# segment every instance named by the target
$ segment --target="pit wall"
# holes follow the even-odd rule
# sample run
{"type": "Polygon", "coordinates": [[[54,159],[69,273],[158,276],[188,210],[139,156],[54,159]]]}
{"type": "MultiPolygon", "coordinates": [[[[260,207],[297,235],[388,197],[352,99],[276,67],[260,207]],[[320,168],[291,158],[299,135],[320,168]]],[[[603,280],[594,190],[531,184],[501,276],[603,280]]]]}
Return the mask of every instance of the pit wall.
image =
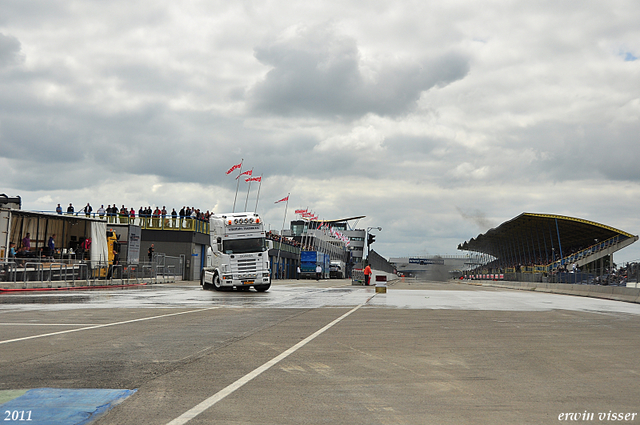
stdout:
{"type": "Polygon", "coordinates": [[[395,274],[381,271],[377,270],[372,270],[372,272],[371,283],[370,281],[371,286],[375,286],[376,282],[376,276],[385,276],[386,278],[387,283],[391,282],[394,280],[398,279],[398,276],[395,274]]]}
{"type": "Polygon", "coordinates": [[[474,285],[514,289],[543,292],[569,295],[608,299],[612,300],[629,302],[640,303],[640,287],[601,286],[597,285],[565,284],[530,282],[496,281],[487,281],[477,280],[471,281],[465,280],[461,282],[474,285]]]}

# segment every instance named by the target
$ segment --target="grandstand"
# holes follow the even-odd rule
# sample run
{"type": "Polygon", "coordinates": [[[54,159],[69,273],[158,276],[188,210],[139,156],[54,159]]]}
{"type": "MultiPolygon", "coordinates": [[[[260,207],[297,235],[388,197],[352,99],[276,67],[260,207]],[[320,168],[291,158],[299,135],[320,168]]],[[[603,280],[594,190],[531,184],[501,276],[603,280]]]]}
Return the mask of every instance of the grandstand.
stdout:
{"type": "Polygon", "coordinates": [[[484,264],[475,270],[481,273],[527,273],[542,276],[546,276],[562,273],[582,272],[602,276],[613,269],[613,254],[638,240],[636,236],[609,226],[578,218],[551,214],[522,213],[518,216],[459,245],[457,249],[479,253],[485,256],[484,264]]]}

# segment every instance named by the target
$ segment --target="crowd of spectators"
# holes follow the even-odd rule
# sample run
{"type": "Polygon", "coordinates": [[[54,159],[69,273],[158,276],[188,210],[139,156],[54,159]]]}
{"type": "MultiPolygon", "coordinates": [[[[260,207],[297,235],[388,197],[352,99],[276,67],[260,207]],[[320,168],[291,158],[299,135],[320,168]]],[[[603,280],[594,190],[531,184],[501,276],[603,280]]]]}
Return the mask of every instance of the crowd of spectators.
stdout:
{"type": "MultiPolygon", "coordinates": [[[[545,271],[542,274],[549,277],[551,281],[563,283],[576,283],[619,286],[626,286],[627,282],[640,282],[640,263],[636,262],[632,262],[620,267],[615,264],[611,267],[604,267],[602,270],[598,269],[588,272],[583,270],[579,267],[577,262],[561,264],[549,273],[545,271]]],[[[484,274],[513,272],[517,273],[532,272],[537,272],[532,269],[534,265],[524,265],[517,263],[509,265],[505,268],[501,267],[497,259],[473,270],[468,271],[469,274],[484,274]]]]}
{"type": "Polygon", "coordinates": [[[551,265],[556,264],[552,267],[551,274],[566,273],[576,273],[580,271],[577,266],[578,260],[607,248],[618,242],[618,236],[603,242],[599,242],[595,239],[595,244],[586,248],[582,246],[576,247],[569,247],[563,254],[561,265],[559,261],[561,256],[553,248],[548,257],[536,256],[529,258],[526,254],[524,258],[516,261],[494,260],[476,268],[471,272],[484,273],[494,273],[513,272],[517,273],[526,272],[537,272],[547,268],[551,265]]]}
{"type": "Polygon", "coordinates": [[[197,230],[202,227],[202,223],[208,223],[211,214],[208,210],[205,212],[194,207],[184,206],[177,212],[174,207],[169,213],[164,205],[161,210],[157,205],[154,210],[151,206],[141,207],[137,211],[132,207],[128,208],[123,205],[119,208],[115,204],[109,204],[106,208],[102,204],[95,212],[89,202],[84,207],[75,212],[75,208],[71,202],[65,212],[59,203],[56,208],[56,213],[61,215],[65,213],[69,215],[83,215],[106,220],[108,223],[135,224],[137,219],[137,224],[144,228],[181,229],[197,230]]]}
{"type": "Polygon", "coordinates": [[[618,267],[614,264],[613,268],[605,269],[603,275],[595,276],[592,283],[603,285],[622,286],[626,286],[627,282],[638,282],[640,279],[640,263],[629,263],[624,266],[618,267]]]}
{"type": "Polygon", "coordinates": [[[279,235],[276,234],[270,231],[269,231],[267,232],[266,233],[266,238],[273,241],[278,242],[282,242],[283,244],[292,246],[297,247],[301,247],[300,243],[292,239],[279,235]]]}
{"type": "Polygon", "coordinates": [[[278,235],[270,231],[266,232],[266,238],[273,241],[278,242],[282,241],[283,244],[293,246],[298,248],[302,248],[303,251],[312,251],[316,249],[313,244],[305,244],[304,246],[299,242],[293,239],[292,239],[278,235]]]}

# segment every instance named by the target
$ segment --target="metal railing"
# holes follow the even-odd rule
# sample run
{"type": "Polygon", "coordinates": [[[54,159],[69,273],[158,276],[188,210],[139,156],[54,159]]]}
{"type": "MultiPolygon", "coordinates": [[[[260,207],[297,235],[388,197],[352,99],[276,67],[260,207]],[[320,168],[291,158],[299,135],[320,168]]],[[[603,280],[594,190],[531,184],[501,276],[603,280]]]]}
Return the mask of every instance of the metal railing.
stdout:
{"type": "Polygon", "coordinates": [[[191,231],[199,233],[209,234],[209,222],[191,217],[173,218],[168,216],[162,217],[141,217],[131,218],[127,216],[99,216],[94,218],[104,219],[107,223],[120,224],[136,224],[143,229],[160,230],[185,231],[191,231]]]}
{"type": "MultiPolygon", "coordinates": [[[[103,220],[110,224],[134,224],[139,226],[144,229],[161,230],[186,231],[191,231],[200,233],[209,234],[209,222],[204,220],[193,217],[179,216],[174,217],[170,215],[161,216],[141,216],[131,217],[127,215],[117,214],[106,214],[101,215],[95,212],[93,212],[88,215],[81,210],[76,212],[70,213],[63,212],[60,216],[73,216],[88,217],[103,220]]],[[[48,213],[55,213],[55,211],[40,211],[48,213]]]]}
{"type": "Polygon", "coordinates": [[[72,260],[64,261],[0,261],[0,289],[3,282],[9,284],[14,287],[19,286],[24,289],[32,288],[90,286],[100,286],[148,282],[153,283],[162,283],[182,279],[185,261],[183,257],[171,257],[161,254],[156,256],[152,262],[129,263],[125,262],[113,265],[106,262],[76,261],[72,260]],[[160,266],[156,260],[162,261],[160,266]]]}
{"type": "Polygon", "coordinates": [[[355,269],[355,267],[352,271],[352,284],[357,285],[364,285],[365,283],[365,277],[363,269],[355,269]]]}
{"type": "Polygon", "coordinates": [[[505,268],[505,272],[510,273],[531,273],[529,274],[548,273],[558,271],[564,266],[572,264],[615,246],[628,238],[621,235],[616,235],[616,236],[579,251],[570,254],[560,259],[558,259],[548,264],[526,265],[519,266],[519,270],[514,266],[508,266],[505,268]]]}
{"type": "Polygon", "coordinates": [[[288,252],[292,253],[296,255],[300,255],[301,250],[300,247],[292,245],[278,241],[273,241],[273,250],[279,250],[282,252],[288,252]]]}

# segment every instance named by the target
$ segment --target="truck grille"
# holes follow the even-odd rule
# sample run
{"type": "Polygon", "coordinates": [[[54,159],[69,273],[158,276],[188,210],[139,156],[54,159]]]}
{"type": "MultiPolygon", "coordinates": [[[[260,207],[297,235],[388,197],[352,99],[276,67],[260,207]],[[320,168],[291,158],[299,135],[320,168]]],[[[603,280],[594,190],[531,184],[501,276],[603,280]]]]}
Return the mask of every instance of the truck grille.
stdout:
{"type": "Polygon", "coordinates": [[[257,258],[240,258],[238,259],[232,260],[231,266],[234,274],[237,278],[242,279],[257,279],[257,258]]]}

